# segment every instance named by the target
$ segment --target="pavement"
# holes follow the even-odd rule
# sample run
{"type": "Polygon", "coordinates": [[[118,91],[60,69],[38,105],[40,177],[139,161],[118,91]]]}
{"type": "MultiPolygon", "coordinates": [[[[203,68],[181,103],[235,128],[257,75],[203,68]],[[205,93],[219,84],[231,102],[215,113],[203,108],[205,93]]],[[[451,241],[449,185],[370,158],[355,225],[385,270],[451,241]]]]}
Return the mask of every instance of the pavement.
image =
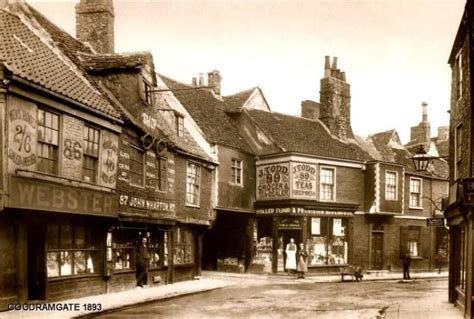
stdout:
{"type": "MultiPolygon", "coordinates": [[[[91,296],[52,303],[42,304],[28,304],[31,309],[25,310],[0,312],[0,319],[13,318],[46,318],[50,319],[61,318],[72,318],[101,313],[106,313],[140,304],[214,290],[235,285],[240,282],[249,280],[285,282],[289,281],[308,282],[338,282],[342,279],[340,275],[310,275],[303,279],[298,279],[294,276],[275,274],[262,275],[252,274],[243,274],[209,271],[203,271],[202,275],[199,280],[185,281],[167,285],[163,285],[146,288],[138,288],[120,292],[91,296]],[[58,309],[62,307],[61,311],[50,309],[46,310],[34,309],[35,306],[40,308],[46,306],[58,309]]],[[[401,281],[402,274],[397,272],[382,272],[365,273],[363,281],[375,281],[392,280],[401,281]]],[[[412,280],[421,279],[446,279],[448,274],[444,271],[439,274],[435,272],[412,273],[412,280]]],[[[399,318],[404,318],[399,311],[395,314],[384,314],[380,318],[399,318]]],[[[443,313],[437,313],[442,318],[452,318],[452,312],[443,317],[443,313]]]]}

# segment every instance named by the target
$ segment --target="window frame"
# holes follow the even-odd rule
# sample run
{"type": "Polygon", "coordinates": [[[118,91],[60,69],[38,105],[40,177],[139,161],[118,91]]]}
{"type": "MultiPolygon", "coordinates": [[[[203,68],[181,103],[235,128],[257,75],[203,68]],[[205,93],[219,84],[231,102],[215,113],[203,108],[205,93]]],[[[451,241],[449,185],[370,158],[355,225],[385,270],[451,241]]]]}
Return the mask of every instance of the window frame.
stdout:
{"type": "Polygon", "coordinates": [[[185,201],[187,206],[195,207],[199,207],[200,205],[201,180],[201,176],[202,172],[201,169],[201,165],[196,162],[191,161],[187,161],[186,168],[186,197],[185,201]],[[194,165],[195,169],[195,174],[192,175],[196,178],[196,183],[193,184],[193,191],[197,185],[197,194],[196,194],[189,189],[191,183],[189,182],[190,174],[190,165],[194,165]],[[196,199],[196,203],[188,201],[189,197],[188,197],[191,193],[194,199],[195,197],[196,199]]]}
{"type": "Polygon", "coordinates": [[[243,186],[243,160],[232,158],[231,161],[231,183],[235,185],[242,186],[243,186]]]}
{"type": "Polygon", "coordinates": [[[154,96],[152,90],[153,85],[142,76],[142,98],[143,102],[147,105],[152,106],[154,105],[154,96]]]}
{"type": "Polygon", "coordinates": [[[60,145],[62,134],[62,117],[60,113],[53,111],[48,108],[39,106],[36,111],[37,115],[37,126],[36,130],[37,136],[36,155],[38,160],[36,164],[36,171],[46,174],[49,174],[55,176],[60,176],[60,163],[61,159],[60,152],[61,145],[60,145]],[[44,112],[43,116],[43,120],[45,123],[46,113],[51,114],[52,117],[56,116],[58,118],[57,123],[57,130],[54,127],[51,121],[51,127],[46,126],[46,122],[44,125],[40,125],[39,120],[39,112],[44,112]],[[57,131],[57,139],[57,144],[46,141],[46,139],[40,139],[40,127],[44,128],[43,129],[43,137],[44,137],[46,129],[57,131]],[[51,147],[55,153],[56,158],[52,159],[48,157],[44,157],[39,155],[42,149],[42,145],[46,145],[46,147],[51,147]],[[54,163],[53,172],[46,171],[44,170],[40,170],[40,163],[42,159],[54,163]]]}
{"type": "Polygon", "coordinates": [[[168,190],[168,181],[167,183],[168,175],[167,171],[168,169],[168,159],[164,157],[158,156],[156,158],[157,169],[156,167],[157,173],[157,188],[156,190],[160,192],[167,192],[168,190]],[[162,164],[162,163],[164,163],[164,168],[162,164]]]}
{"type": "Polygon", "coordinates": [[[456,101],[460,100],[463,96],[463,91],[462,93],[463,87],[463,69],[462,71],[463,64],[463,60],[462,62],[463,56],[462,48],[456,55],[455,64],[456,71],[455,71],[456,91],[456,101]]]}
{"type": "Polygon", "coordinates": [[[177,136],[180,137],[184,136],[184,116],[183,116],[179,114],[175,114],[175,127],[177,136]]]}
{"type": "Polygon", "coordinates": [[[412,258],[419,259],[423,259],[423,251],[424,253],[423,246],[423,237],[422,226],[417,226],[412,225],[408,226],[400,226],[400,253],[401,257],[408,252],[410,252],[412,258]],[[411,249],[410,251],[410,245],[408,245],[412,242],[417,243],[417,254],[415,255],[411,249]],[[416,231],[418,235],[416,241],[411,241],[412,233],[416,231]]]}
{"type": "Polygon", "coordinates": [[[463,154],[462,149],[463,127],[463,122],[456,124],[455,128],[454,141],[455,145],[454,152],[454,180],[456,180],[460,178],[460,173],[462,162],[462,156],[463,154]]]}
{"type": "Polygon", "coordinates": [[[385,199],[388,200],[393,201],[397,201],[398,199],[398,172],[396,171],[390,170],[386,170],[385,173],[385,199]],[[388,180],[390,180],[386,177],[390,174],[394,174],[395,178],[394,179],[394,197],[392,198],[390,198],[386,195],[388,195],[388,186],[393,186],[388,184],[388,180]]]}
{"type": "Polygon", "coordinates": [[[100,157],[101,150],[100,147],[101,135],[101,130],[98,128],[92,125],[85,123],[84,126],[84,130],[87,129],[96,131],[98,134],[98,139],[97,143],[94,141],[85,140],[83,135],[83,143],[84,143],[83,147],[82,172],[82,180],[91,183],[97,184],[99,179],[100,157]],[[87,150],[86,145],[87,143],[97,144],[97,155],[87,153],[86,148],[87,150]],[[96,167],[95,171],[94,169],[85,168],[84,164],[85,166],[86,157],[88,158],[92,158],[95,162],[96,167]],[[92,181],[86,181],[85,179],[84,170],[91,170],[95,172],[95,173],[94,177],[92,181]]]}
{"type": "Polygon", "coordinates": [[[409,182],[409,208],[412,209],[423,209],[422,197],[423,189],[423,180],[422,178],[414,177],[410,177],[409,182]],[[414,194],[418,194],[419,198],[418,200],[419,202],[419,206],[416,206],[412,205],[412,195],[414,194]],[[412,190],[412,182],[413,182],[415,181],[419,182],[419,192],[417,193],[413,191],[412,190]]]}
{"type": "Polygon", "coordinates": [[[137,184],[132,181],[132,175],[134,174],[139,175],[134,171],[132,171],[132,162],[134,162],[138,163],[138,161],[135,161],[132,157],[132,156],[131,152],[129,152],[130,156],[130,168],[129,172],[130,180],[129,184],[132,186],[143,188],[145,187],[146,179],[146,156],[145,158],[146,153],[145,151],[136,146],[132,144],[129,145],[130,149],[131,150],[141,153],[142,163],[142,172],[141,174],[142,178],[142,182],[141,184],[137,184]]]}
{"type": "Polygon", "coordinates": [[[336,171],[337,173],[336,167],[328,166],[320,166],[319,173],[319,200],[321,201],[332,202],[336,201],[336,171]],[[322,171],[325,170],[329,170],[333,172],[332,179],[332,184],[327,184],[323,183],[322,176],[322,171]],[[330,199],[323,198],[322,194],[323,188],[323,184],[326,185],[332,185],[332,198],[330,199]]]}

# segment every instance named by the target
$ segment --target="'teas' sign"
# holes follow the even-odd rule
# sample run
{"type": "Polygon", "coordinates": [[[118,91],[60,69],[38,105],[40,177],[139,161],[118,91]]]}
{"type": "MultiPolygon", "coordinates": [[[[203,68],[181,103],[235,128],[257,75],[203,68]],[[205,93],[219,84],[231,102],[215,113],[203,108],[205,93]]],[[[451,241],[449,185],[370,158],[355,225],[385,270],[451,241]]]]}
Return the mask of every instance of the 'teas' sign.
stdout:
{"type": "Polygon", "coordinates": [[[464,179],[463,180],[463,199],[464,205],[469,206],[474,206],[474,178],[466,178],[464,179]]]}

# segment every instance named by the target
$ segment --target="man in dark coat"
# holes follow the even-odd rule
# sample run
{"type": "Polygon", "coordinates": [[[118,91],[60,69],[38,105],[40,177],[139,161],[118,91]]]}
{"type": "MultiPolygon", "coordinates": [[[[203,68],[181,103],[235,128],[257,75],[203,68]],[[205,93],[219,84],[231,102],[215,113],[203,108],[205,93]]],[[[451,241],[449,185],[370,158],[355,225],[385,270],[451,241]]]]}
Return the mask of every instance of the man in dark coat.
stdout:
{"type": "Polygon", "coordinates": [[[409,271],[409,269],[411,262],[411,256],[410,252],[408,252],[403,256],[402,260],[403,272],[403,279],[411,279],[409,271]]]}
{"type": "Polygon", "coordinates": [[[143,287],[143,286],[147,284],[148,278],[148,272],[150,256],[148,249],[147,242],[147,238],[143,237],[137,251],[137,286],[143,287]]]}

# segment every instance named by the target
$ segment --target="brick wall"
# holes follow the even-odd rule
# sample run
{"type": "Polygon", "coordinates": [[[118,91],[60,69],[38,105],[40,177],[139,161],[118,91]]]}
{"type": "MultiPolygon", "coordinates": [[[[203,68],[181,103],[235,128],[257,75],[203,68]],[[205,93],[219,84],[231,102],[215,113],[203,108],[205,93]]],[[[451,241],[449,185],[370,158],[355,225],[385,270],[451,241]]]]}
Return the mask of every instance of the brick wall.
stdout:
{"type": "Polygon", "coordinates": [[[344,202],[355,203],[359,204],[358,210],[362,210],[364,206],[365,196],[365,182],[364,173],[361,169],[357,168],[337,167],[336,184],[336,202],[344,202]]]}

